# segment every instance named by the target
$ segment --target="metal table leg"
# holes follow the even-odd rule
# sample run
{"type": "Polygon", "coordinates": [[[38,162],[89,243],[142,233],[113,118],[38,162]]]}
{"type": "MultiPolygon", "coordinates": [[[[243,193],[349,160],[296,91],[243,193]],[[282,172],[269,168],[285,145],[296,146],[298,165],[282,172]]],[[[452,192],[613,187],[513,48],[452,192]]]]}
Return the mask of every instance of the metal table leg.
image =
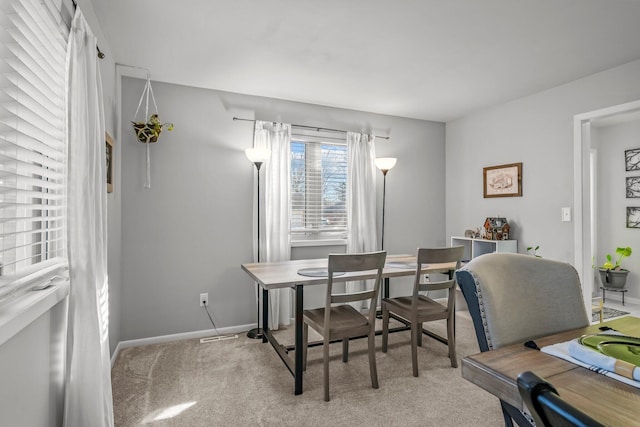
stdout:
{"type": "Polygon", "coordinates": [[[383,298],[389,298],[390,290],[389,292],[390,279],[387,277],[384,278],[383,293],[383,298]]]}
{"type": "Polygon", "coordinates": [[[303,337],[303,292],[304,286],[300,285],[296,285],[295,288],[295,359],[294,376],[295,388],[294,392],[296,396],[303,393],[303,373],[302,369],[303,363],[302,355],[303,337]]]}
{"type": "Polygon", "coordinates": [[[263,318],[262,323],[263,327],[262,342],[264,343],[268,342],[267,333],[264,331],[267,331],[269,327],[269,321],[268,323],[269,313],[269,294],[267,289],[263,289],[263,296],[262,300],[263,304],[263,318]]]}

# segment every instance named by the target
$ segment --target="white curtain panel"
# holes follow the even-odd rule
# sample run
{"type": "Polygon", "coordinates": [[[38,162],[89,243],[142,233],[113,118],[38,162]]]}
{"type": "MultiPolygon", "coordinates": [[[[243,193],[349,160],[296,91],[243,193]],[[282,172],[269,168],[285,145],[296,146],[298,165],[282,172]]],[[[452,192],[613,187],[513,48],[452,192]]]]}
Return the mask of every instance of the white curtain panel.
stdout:
{"type": "MultiPolygon", "coordinates": [[[[290,217],[290,160],[291,124],[256,121],[254,147],[263,147],[270,150],[270,157],[263,166],[264,170],[264,191],[260,192],[264,199],[264,214],[260,227],[264,232],[264,236],[260,239],[261,245],[261,262],[274,262],[290,260],[291,252],[290,217]]],[[[280,325],[289,325],[291,320],[291,289],[286,289],[269,291],[269,327],[274,330],[278,329],[280,325]]]]}
{"type": "Polygon", "coordinates": [[[68,174],[68,247],[70,282],[64,422],[66,427],[113,426],[113,412],[108,341],[108,293],[107,260],[105,132],[101,79],[96,52],[97,41],[78,7],[73,20],[68,45],[67,60],[68,174]]]}
{"type": "MultiPolygon", "coordinates": [[[[347,242],[347,253],[358,253],[375,251],[377,247],[376,216],[376,174],[374,136],[370,135],[348,132],[347,137],[348,161],[347,192],[347,227],[348,231],[347,242]]],[[[351,292],[373,288],[373,281],[346,282],[346,291],[351,292]]],[[[366,309],[362,302],[352,303],[356,309],[366,309]]]]}

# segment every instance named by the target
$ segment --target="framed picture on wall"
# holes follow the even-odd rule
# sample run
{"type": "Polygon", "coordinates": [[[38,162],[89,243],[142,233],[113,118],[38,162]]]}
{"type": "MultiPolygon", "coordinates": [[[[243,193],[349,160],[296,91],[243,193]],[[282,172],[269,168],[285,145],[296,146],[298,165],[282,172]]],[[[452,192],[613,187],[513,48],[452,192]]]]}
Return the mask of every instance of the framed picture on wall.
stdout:
{"type": "Polygon", "coordinates": [[[636,171],[640,170],[640,147],[635,149],[630,149],[625,151],[625,171],[636,171]]]}
{"type": "Polygon", "coordinates": [[[640,198],[640,176],[635,176],[631,177],[626,177],[626,198],[640,198]]]}
{"type": "Polygon", "coordinates": [[[627,207],[627,228],[640,228],[640,207],[627,207]]]}
{"type": "Polygon", "coordinates": [[[483,178],[484,198],[501,197],[517,197],[522,196],[522,162],[518,163],[509,164],[487,167],[483,168],[483,178]]]}
{"type": "Polygon", "coordinates": [[[113,158],[114,142],[111,136],[107,133],[105,133],[106,147],[106,172],[107,192],[112,194],[113,190],[113,158]]]}

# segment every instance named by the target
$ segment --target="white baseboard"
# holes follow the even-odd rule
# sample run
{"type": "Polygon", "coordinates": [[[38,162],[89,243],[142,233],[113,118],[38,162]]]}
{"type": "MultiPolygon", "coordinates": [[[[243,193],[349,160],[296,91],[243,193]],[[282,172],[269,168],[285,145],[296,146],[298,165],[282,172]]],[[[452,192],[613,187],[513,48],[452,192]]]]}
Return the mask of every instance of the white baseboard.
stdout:
{"type": "Polygon", "coordinates": [[[114,350],[113,354],[111,356],[111,361],[110,359],[111,364],[111,368],[112,370],[114,365],[121,348],[121,342],[119,342],[114,350]]]}
{"type": "Polygon", "coordinates": [[[121,349],[132,347],[169,342],[187,339],[191,339],[222,335],[245,333],[251,329],[256,327],[256,324],[250,324],[221,328],[217,329],[219,330],[212,329],[160,336],[124,341],[120,341],[117,345],[111,358],[111,366],[113,366],[121,349]]]}

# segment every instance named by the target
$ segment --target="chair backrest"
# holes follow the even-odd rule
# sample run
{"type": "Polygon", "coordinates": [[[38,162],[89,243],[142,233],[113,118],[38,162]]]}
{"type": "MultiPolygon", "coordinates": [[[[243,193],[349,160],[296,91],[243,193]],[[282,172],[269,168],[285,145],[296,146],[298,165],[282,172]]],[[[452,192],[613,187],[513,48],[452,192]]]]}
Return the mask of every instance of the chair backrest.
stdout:
{"type": "Polygon", "coordinates": [[[379,290],[382,276],[382,272],[386,261],[386,251],[380,251],[376,252],[351,254],[329,254],[328,259],[328,281],[326,307],[334,303],[343,303],[368,300],[373,300],[377,297],[379,290]],[[375,281],[373,289],[356,292],[333,293],[334,273],[366,271],[369,270],[377,270],[375,281]]]}
{"type": "Polygon", "coordinates": [[[476,257],[456,273],[458,281],[473,320],[480,350],[485,351],[559,332],[589,325],[589,321],[584,304],[582,290],[577,272],[570,264],[521,254],[501,253],[493,253],[476,257]]]}
{"type": "Polygon", "coordinates": [[[536,426],[545,427],[559,427],[563,426],[588,427],[599,427],[603,425],[586,414],[569,404],[560,397],[554,387],[550,384],[530,371],[527,371],[520,374],[517,379],[519,392],[525,404],[529,409],[535,421],[536,426]]]}
{"type": "MultiPolygon", "coordinates": [[[[449,280],[436,281],[430,280],[426,283],[421,279],[425,276],[421,272],[423,265],[427,264],[450,263],[455,263],[455,267],[451,271],[451,273],[459,269],[464,252],[464,246],[454,246],[456,247],[438,248],[419,248],[417,255],[417,262],[413,293],[414,303],[416,300],[420,291],[431,291],[445,289],[454,290],[456,281],[454,274],[449,274],[449,280]]],[[[448,310],[454,310],[455,299],[452,294],[449,294],[448,303],[448,310]]]]}

